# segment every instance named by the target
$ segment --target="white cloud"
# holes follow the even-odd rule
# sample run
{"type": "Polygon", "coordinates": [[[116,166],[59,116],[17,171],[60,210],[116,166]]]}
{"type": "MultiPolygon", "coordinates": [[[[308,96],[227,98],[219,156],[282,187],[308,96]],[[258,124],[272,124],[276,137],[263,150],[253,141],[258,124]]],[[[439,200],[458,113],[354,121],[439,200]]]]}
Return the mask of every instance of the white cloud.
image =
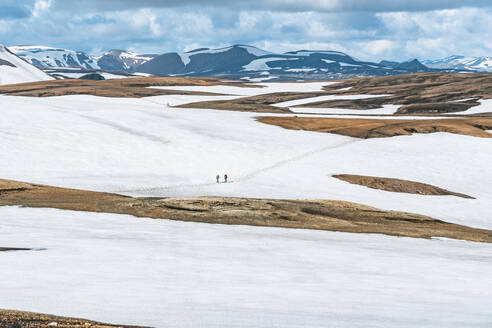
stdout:
{"type": "Polygon", "coordinates": [[[36,2],[34,4],[32,11],[32,15],[33,17],[37,17],[41,15],[42,13],[46,11],[50,8],[52,4],[52,0],[36,0],[36,2]]]}
{"type": "MultiPolygon", "coordinates": [[[[134,50],[138,52],[157,53],[190,50],[200,47],[219,47],[237,43],[249,43],[274,52],[280,52],[301,49],[328,49],[342,51],[365,60],[378,61],[382,59],[403,60],[414,57],[423,59],[440,57],[456,54],[475,56],[492,54],[492,39],[488,37],[492,28],[492,8],[471,8],[451,9],[422,12],[388,12],[384,13],[356,12],[326,13],[322,12],[268,11],[242,9],[237,10],[210,8],[202,6],[189,7],[120,9],[112,11],[83,10],[71,15],[65,10],[56,9],[61,0],[38,0],[33,3],[32,16],[24,19],[0,21],[0,42],[8,44],[42,44],[83,50],[121,48],[134,50]]],[[[338,5],[349,6],[349,2],[339,1],[338,5]]],[[[327,1],[325,6],[333,6],[334,2],[327,1]]],[[[319,1],[318,5],[322,6],[324,1],[319,1]]]]}
{"type": "MultiPolygon", "coordinates": [[[[375,41],[361,42],[360,47],[365,54],[370,54],[370,58],[387,58],[387,55],[392,53],[401,46],[398,42],[387,40],[373,40],[375,41]]],[[[367,55],[363,57],[368,57],[367,55]]]]}

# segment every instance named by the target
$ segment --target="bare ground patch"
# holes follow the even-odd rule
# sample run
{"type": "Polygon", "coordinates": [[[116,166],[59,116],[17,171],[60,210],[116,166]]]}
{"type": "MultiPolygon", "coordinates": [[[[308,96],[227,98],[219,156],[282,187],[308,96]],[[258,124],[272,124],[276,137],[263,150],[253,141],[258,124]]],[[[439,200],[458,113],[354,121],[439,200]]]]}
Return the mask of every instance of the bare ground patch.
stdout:
{"type": "Polygon", "coordinates": [[[475,199],[474,197],[440,188],[432,185],[406,180],[390,178],[355,175],[342,174],[340,175],[333,175],[335,178],[354,184],[365,186],[373,189],[377,189],[386,191],[424,195],[449,195],[471,199],[475,199]]]}
{"type": "Polygon", "coordinates": [[[310,229],[362,233],[373,233],[420,238],[442,237],[482,242],[492,242],[492,230],[478,229],[445,222],[421,215],[403,212],[387,211],[356,203],[332,200],[285,200],[215,197],[165,198],[136,198],[113,194],[62,188],[0,180],[0,189],[10,188],[14,186],[27,187],[27,190],[0,194],[0,206],[10,205],[51,208],[82,211],[126,214],[142,217],[211,223],[310,229]]]}
{"type": "Polygon", "coordinates": [[[325,86],[324,89],[332,94],[343,95],[357,95],[364,94],[373,95],[388,94],[390,96],[374,98],[347,100],[333,100],[316,102],[302,105],[298,107],[323,108],[374,109],[390,104],[403,105],[395,114],[416,114],[420,113],[435,114],[462,112],[479,104],[478,99],[492,99],[492,74],[479,74],[471,73],[467,74],[449,73],[418,73],[383,77],[366,77],[343,80],[338,84],[325,86]],[[341,89],[351,87],[349,90],[337,91],[341,89]],[[463,102],[455,102],[465,99],[470,99],[463,102]]]}
{"type": "Polygon", "coordinates": [[[0,247],[0,252],[13,251],[28,251],[32,249],[29,248],[24,248],[8,247],[0,247]]]}
{"type": "Polygon", "coordinates": [[[209,101],[189,103],[178,106],[176,107],[187,108],[196,108],[209,109],[234,111],[257,112],[280,113],[293,113],[288,108],[272,106],[274,104],[294,100],[319,96],[322,95],[326,95],[326,92],[314,93],[299,93],[285,92],[283,93],[273,93],[247,97],[243,97],[238,99],[217,101],[209,101]]]}
{"type": "Polygon", "coordinates": [[[436,115],[454,113],[460,113],[480,104],[479,99],[492,99],[492,74],[480,74],[474,73],[468,74],[446,73],[418,73],[385,77],[367,77],[342,80],[337,83],[328,85],[323,88],[325,92],[315,92],[275,93],[241,98],[236,100],[199,102],[178,106],[187,107],[238,111],[291,113],[287,108],[280,108],[270,105],[281,102],[327,95],[388,95],[388,96],[359,99],[331,100],[321,101],[304,104],[292,107],[326,108],[344,108],[364,111],[364,110],[380,108],[384,105],[402,105],[396,113],[400,115],[419,114],[436,115]]]}
{"type": "Polygon", "coordinates": [[[411,135],[415,133],[426,133],[445,132],[464,135],[487,138],[492,138],[492,135],[486,131],[492,129],[492,118],[464,118],[442,119],[421,119],[417,120],[387,119],[360,119],[338,118],[282,117],[272,116],[270,117],[260,117],[256,119],[262,123],[279,126],[291,130],[301,130],[330,133],[360,138],[366,139],[371,138],[390,137],[404,135],[411,135]]]}
{"type": "MultiPolygon", "coordinates": [[[[90,95],[108,97],[138,98],[145,97],[171,94],[190,95],[220,95],[215,93],[156,89],[148,88],[154,86],[200,86],[229,85],[241,87],[246,85],[240,82],[227,81],[211,78],[166,77],[143,77],[141,78],[128,78],[97,81],[73,79],[44,81],[28,83],[0,86],[0,94],[4,94],[16,96],[45,97],[69,95],[90,95]]],[[[255,87],[252,84],[247,87],[255,87]]]]}
{"type": "Polygon", "coordinates": [[[21,311],[7,310],[0,310],[0,327],[5,328],[48,328],[52,327],[63,328],[108,328],[112,327],[129,328],[137,328],[137,326],[116,325],[110,324],[106,324],[88,320],[82,319],[65,317],[21,311]]]}

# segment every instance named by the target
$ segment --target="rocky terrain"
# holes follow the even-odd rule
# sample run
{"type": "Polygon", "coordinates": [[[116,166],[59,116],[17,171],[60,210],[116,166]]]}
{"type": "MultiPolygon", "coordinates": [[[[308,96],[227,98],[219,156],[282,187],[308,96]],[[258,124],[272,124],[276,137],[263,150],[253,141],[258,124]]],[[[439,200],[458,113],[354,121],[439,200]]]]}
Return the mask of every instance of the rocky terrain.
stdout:
{"type": "Polygon", "coordinates": [[[416,134],[417,133],[428,133],[445,132],[464,135],[486,138],[492,138],[492,134],[486,131],[492,129],[492,118],[464,118],[442,119],[410,119],[406,120],[398,119],[363,119],[341,118],[321,118],[299,117],[279,117],[270,116],[266,117],[259,117],[258,121],[263,123],[280,126],[287,129],[312,131],[330,133],[366,139],[369,138],[377,138],[416,134]]]}
{"type": "Polygon", "coordinates": [[[43,314],[22,311],[4,310],[0,310],[0,328],[49,328],[53,327],[62,328],[137,328],[139,327],[133,326],[107,324],[83,319],[65,317],[43,314]]]}
{"type": "Polygon", "coordinates": [[[442,237],[483,242],[492,242],[492,231],[448,223],[418,214],[380,210],[376,208],[350,202],[326,200],[285,200],[215,197],[171,198],[135,198],[115,194],[60,188],[6,180],[0,180],[0,206],[13,205],[29,207],[45,207],[69,210],[126,214],[141,217],[222,224],[265,226],[324,230],[363,233],[373,233],[420,238],[442,237]]]}
{"type": "Polygon", "coordinates": [[[350,96],[357,95],[382,95],[378,97],[316,101],[293,107],[318,108],[342,108],[358,110],[361,114],[366,110],[380,108],[385,105],[402,105],[394,114],[436,114],[461,113],[480,104],[479,99],[492,99],[492,76],[488,74],[421,73],[384,77],[370,77],[342,80],[338,83],[325,86],[326,93],[315,92],[307,93],[279,93],[248,97],[224,101],[210,101],[185,104],[180,107],[195,108],[226,109],[231,110],[273,112],[286,111],[291,112],[288,108],[276,108],[273,104],[297,99],[315,97],[325,95],[350,96]]]}

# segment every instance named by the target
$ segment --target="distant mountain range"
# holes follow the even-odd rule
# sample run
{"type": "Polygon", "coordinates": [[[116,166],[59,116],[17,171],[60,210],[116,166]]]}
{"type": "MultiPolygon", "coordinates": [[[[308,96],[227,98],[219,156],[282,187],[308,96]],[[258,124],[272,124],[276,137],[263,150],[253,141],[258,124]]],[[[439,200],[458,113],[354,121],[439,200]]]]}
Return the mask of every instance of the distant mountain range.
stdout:
{"type": "Polygon", "coordinates": [[[158,55],[141,55],[121,50],[111,50],[105,53],[101,56],[95,56],[89,55],[81,51],[77,51],[64,49],[41,46],[13,46],[8,48],[17,55],[33,65],[40,68],[69,68],[78,67],[88,69],[98,69],[120,71],[130,71],[158,55]]]}
{"type": "Polygon", "coordinates": [[[248,45],[237,45],[219,49],[211,49],[203,48],[180,54],[176,53],[168,53],[155,57],[135,69],[140,72],[159,75],[204,76],[204,75],[249,80],[254,81],[280,79],[330,79],[360,76],[389,75],[429,71],[429,69],[417,61],[405,62],[390,66],[380,63],[375,63],[358,60],[344,53],[335,51],[318,51],[304,50],[281,53],[271,53],[248,45]]]}
{"type": "Polygon", "coordinates": [[[361,61],[344,53],[335,51],[322,51],[302,50],[283,53],[271,53],[249,45],[236,45],[218,49],[202,48],[183,53],[172,52],[159,55],[152,54],[142,55],[120,50],[112,50],[105,53],[101,56],[94,56],[88,55],[83,52],[42,46],[18,46],[10,47],[11,51],[32,64],[43,69],[50,69],[50,74],[61,68],[68,68],[77,67],[87,70],[120,71],[145,73],[155,75],[195,76],[211,76],[256,81],[271,80],[318,79],[337,79],[361,76],[376,76],[435,71],[452,70],[492,71],[491,61],[485,57],[481,60],[456,56],[440,60],[421,62],[415,59],[404,62],[382,61],[378,63],[361,61]]]}
{"type": "Polygon", "coordinates": [[[428,60],[422,61],[425,65],[432,68],[449,69],[467,70],[476,71],[492,72],[492,57],[468,57],[455,55],[441,59],[432,60],[428,60]]]}

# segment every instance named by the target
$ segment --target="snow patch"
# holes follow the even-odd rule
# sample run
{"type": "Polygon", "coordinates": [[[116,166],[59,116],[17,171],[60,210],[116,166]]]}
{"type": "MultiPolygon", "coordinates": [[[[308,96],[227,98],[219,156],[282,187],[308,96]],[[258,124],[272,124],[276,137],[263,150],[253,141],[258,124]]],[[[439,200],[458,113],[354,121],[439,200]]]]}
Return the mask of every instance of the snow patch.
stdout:
{"type": "MultiPolygon", "coordinates": [[[[368,114],[375,115],[373,114],[382,115],[391,115],[395,113],[399,109],[401,105],[383,105],[383,108],[361,110],[338,108],[316,108],[302,107],[298,107],[288,108],[292,111],[298,113],[328,114],[347,114],[351,115],[358,114],[368,114]]],[[[394,119],[394,117],[390,117],[390,119],[394,119]]],[[[405,117],[405,119],[409,119],[409,117],[405,117]]],[[[350,118],[356,118],[351,116],[350,118]]]]}
{"type": "Polygon", "coordinates": [[[291,72],[310,72],[318,70],[315,68],[290,68],[292,69],[287,69],[284,71],[291,72]]]}
{"type": "Polygon", "coordinates": [[[334,100],[343,100],[364,99],[382,97],[389,96],[387,95],[332,95],[325,96],[321,96],[306,98],[299,99],[278,103],[271,105],[278,107],[288,107],[295,106],[312,103],[323,101],[334,100]]]}
{"type": "Polygon", "coordinates": [[[480,101],[479,99],[480,105],[472,107],[469,109],[460,113],[465,115],[472,114],[491,113],[492,113],[492,99],[487,99],[485,100],[481,99],[480,101]]]}
{"type": "Polygon", "coordinates": [[[264,58],[256,59],[252,61],[247,65],[243,66],[243,71],[258,71],[269,70],[274,69],[266,64],[269,62],[283,60],[290,60],[290,58],[276,57],[270,57],[268,58],[264,58]]]}

